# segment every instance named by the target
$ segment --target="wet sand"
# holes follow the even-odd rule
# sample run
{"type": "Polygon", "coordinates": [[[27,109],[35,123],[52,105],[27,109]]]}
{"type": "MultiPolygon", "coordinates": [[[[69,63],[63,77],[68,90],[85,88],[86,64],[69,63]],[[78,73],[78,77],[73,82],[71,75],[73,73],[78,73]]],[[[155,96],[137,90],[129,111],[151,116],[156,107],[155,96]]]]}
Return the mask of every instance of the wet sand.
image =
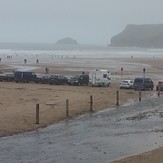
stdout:
{"type": "Polygon", "coordinates": [[[147,152],[141,154],[128,157],[121,160],[114,161],[111,163],[162,163],[163,161],[163,148],[160,148],[155,150],[147,152]]]}
{"type": "MultiPolygon", "coordinates": [[[[102,109],[109,108],[116,105],[116,91],[119,90],[119,84],[122,79],[127,78],[132,78],[136,75],[143,75],[141,70],[144,64],[151,65],[155,68],[161,69],[160,70],[154,69],[147,69],[147,75],[152,76],[156,82],[163,74],[162,70],[163,70],[162,64],[163,60],[157,59],[120,59],[124,62],[129,62],[129,65],[133,63],[141,64],[142,67],[138,66],[139,68],[132,71],[130,67],[124,65],[125,68],[122,76],[120,69],[121,65],[118,65],[112,68],[112,77],[113,79],[110,87],[99,87],[79,86],[81,87],[62,85],[52,85],[44,84],[26,83],[4,82],[0,82],[0,86],[2,94],[0,96],[0,136],[6,136],[37,129],[65,119],[66,99],[69,99],[70,105],[70,118],[75,117],[81,114],[88,112],[90,107],[89,105],[90,95],[93,95],[93,102],[94,100],[93,108],[95,112],[102,109]],[[40,124],[36,124],[35,113],[36,103],[40,104],[40,124]]],[[[39,64],[38,69],[34,70],[37,73],[44,73],[44,67],[49,66],[52,73],[68,74],[70,75],[74,74],[79,73],[84,70],[86,72],[90,71],[90,67],[84,66],[75,67],[59,65],[55,66],[43,65],[39,64]]],[[[133,100],[138,100],[138,92],[133,90],[120,90],[120,105],[124,104],[133,100]]],[[[6,67],[5,65],[1,65],[1,71],[13,71],[12,67],[6,67]]],[[[151,93],[156,93],[154,89],[154,91],[146,91],[142,93],[142,96],[145,96],[151,93]]],[[[149,154],[152,154],[152,158],[156,157],[162,159],[159,154],[150,152],[149,154]]],[[[163,148],[159,150],[163,152],[163,148]]],[[[135,156],[133,160],[137,159],[135,156]]]]}
{"type": "MultiPolygon", "coordinates": [[[[59,121],[65,119],[66,111],[66,99],[69,99],[70,106],[69,107],[69,111],[70,117],[78,116],[79,115],[88,112],[90,108],[90,104],[89,103],[91,94],[93,97],[93,107],[94,111],[96,111],[114,106],[116,105],[116,91],[119,89],[118,84],[111,84],[111,86],[106,88],[104,87],[75,86],[59,85],[38,84],[32,83],[24,83],[4,82],[0,82],[0,86],[2,94],[0,96],[0,106],[1,104],[0,111],[1,111],[0,118],[0,136],[5,136],[36,129],[36,128],[40,127],[44,127],[51,124],[59,121]],[[35,124],[35,110],[37,102],[40,106],[40,124],[38,125],[35,124]]],[[[120,90],[120,99],[119,103],[121,105],[132,100],[137,99],[138,101],[138,92],[133,90],[120,90]]],[[[148,92],[143,92],[143,95],[150,93],[148,92]]]]}

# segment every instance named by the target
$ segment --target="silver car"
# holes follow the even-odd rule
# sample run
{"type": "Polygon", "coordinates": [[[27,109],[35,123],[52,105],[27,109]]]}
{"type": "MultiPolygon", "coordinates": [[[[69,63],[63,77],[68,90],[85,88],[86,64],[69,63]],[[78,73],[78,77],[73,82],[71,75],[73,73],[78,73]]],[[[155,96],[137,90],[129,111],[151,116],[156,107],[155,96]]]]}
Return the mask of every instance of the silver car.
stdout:
{"type": "Polygon", "coordinates": [[[133,80],[122,80],[120,84],[120,89],[132,89],[133,87],[133,80]]]}

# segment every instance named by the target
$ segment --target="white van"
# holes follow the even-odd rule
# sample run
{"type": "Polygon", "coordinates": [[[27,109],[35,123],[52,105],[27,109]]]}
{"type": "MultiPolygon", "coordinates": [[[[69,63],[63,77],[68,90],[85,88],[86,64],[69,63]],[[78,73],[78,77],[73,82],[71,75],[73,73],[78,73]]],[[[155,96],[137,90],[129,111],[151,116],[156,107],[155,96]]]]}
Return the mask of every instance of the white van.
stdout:
{"type": "Polygon", "coordinates": [[[94,86],[108,86],[110,85],[111,77],[110,78],[111,74],[110,71],[105,69],[96,69],[92,71],[89,73],[89,85],[94,86]]]}

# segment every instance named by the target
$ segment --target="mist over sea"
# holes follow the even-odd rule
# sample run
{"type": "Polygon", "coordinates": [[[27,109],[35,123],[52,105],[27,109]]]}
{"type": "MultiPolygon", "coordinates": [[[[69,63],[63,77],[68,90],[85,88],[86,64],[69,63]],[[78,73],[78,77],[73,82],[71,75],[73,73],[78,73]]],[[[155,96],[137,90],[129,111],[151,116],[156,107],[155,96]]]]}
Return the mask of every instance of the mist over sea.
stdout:
{"type": "Polygon", "coordinates": [[[27,59],[27,64],[35,64],[37,59],[39,60],[39,63],[44,64],[48,63],[49,64],[60,64],[64,65],[69,63],[69,65],[73,65],[75,62],[75,65],[86,63],[88,66],[91,61],[91,59],[94,60],[94,64],[95,66],[97,62],[96,59],[100,60],[101,59],[104,61],[102,62],[98,62],[100,67],[100,64],[104,62],[105,58],[106,59],[123,58],[132,58],[130,57],[139,58],[162,58],[163,56],[163,49],[149,49],[132,47],[116,47],[93,45],[67,45],[45,44],[31,44],[5,43],[1,43],[0,46],[0,52],[1,64],[6,64],[10,65],[15,64],[22,64],[24,63],[24,59],[27,59]]]}

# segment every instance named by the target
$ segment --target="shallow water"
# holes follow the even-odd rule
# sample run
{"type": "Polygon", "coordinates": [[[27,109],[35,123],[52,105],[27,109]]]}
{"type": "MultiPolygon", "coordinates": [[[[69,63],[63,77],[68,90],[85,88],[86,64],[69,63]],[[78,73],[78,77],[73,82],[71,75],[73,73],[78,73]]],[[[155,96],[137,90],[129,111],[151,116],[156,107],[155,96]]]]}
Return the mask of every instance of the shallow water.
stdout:
{"type": "Polygon", "coordinates": [[[120,71],[120,68],[123,67],[124,71],[128,70],[131,72],[140,71],[140,73],[145,66],[149,72],[152,71],[156,71],[155,69],[148,65],[136,63],[131,62],[133,63],[118,61],[111,58],[122,58],[131,59],[131,55],[135,58],[139,58],[144,57],[149,59],[154,57],[157,58],[162,58],[163,50],[163,49],[152,49],[130,48],[124,48],[102,47],[104,48],[98,47],[98,48],[90,49],[81,49],[83,48],[68,50],[55,50],[55,48],[52,49],[54,50],[32,50],[29,48],[25,49],[27,50],[15,49],[0,49],[0,58],[2,59],[0,63],[1,65],[5,64],[12,67],[12,68],[16,68],[19,70],[32,70],[36,68],[36,67],[55,66],[66,66],[67,68],[86,67],[91,69],[98,68],[104,68],[116,71],[120,71]],[[26,59],[28,63],[24,64],[24,63],[24,59],[26,59]],[[38,64],[36,63],[37,59],[40,60],[38,64]]]}

